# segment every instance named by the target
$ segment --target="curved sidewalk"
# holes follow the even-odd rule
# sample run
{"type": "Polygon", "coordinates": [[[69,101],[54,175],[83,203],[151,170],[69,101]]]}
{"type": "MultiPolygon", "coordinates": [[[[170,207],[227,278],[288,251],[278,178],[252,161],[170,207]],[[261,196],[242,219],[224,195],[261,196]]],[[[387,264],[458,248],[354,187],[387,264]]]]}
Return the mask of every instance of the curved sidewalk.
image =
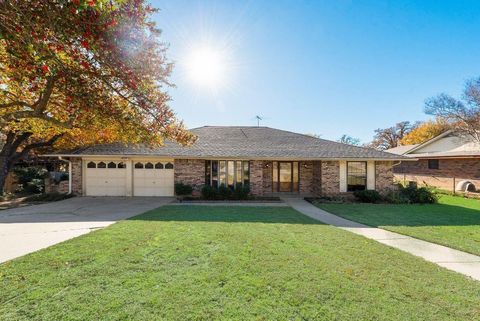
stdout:
{"type": "Polygon", "coordinates": [[[288,198],[286,197],[282,199],[293,208],[301,213],[330,225],[340,228],[376,241],[422,258],[426,260],[448,269],[465,275],[480,281],[480,257],[475,255],[453,249],[440,245],[421,240],[404,235],[368,226],[336,216],[316,207],[310,203],[300,198],[288,198]]]}

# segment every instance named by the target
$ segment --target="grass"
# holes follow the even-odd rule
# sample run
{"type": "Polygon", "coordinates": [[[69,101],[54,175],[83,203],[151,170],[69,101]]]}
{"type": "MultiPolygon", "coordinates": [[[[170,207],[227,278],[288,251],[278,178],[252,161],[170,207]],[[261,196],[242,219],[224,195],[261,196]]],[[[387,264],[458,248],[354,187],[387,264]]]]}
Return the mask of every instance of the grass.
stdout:
{"type": "Polygon", "coordinates": [[[0,320],[280,320],[472,320],[480,316],[480,283],[407,254],[345,231],[321,224],[289,208],[277,207],[237,207],[167,206],[9,262],[0,266],[0,320]]]}
{"type": "Polygon", "coordinates": [[[480,200],[448,195],[440,195],[439,204],[417,205],[363,204],[356,203],[348,204],[317,204],[320,208],[345,218],[368,225],[378,227],[460,250],[480,255],[480,200]]]}

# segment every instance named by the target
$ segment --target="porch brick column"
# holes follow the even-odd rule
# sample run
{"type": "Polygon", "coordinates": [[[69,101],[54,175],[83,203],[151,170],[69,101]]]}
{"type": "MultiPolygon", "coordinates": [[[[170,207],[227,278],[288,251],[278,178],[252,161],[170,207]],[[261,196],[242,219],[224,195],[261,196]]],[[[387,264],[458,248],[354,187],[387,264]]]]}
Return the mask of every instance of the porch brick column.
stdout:
{"type": "Polygon", "coordinates": [[[264,168],[264,162],[262,161],[250,161],[250,190],[253,195],[260,196],[264,194],[263,178],[264,168]]]}

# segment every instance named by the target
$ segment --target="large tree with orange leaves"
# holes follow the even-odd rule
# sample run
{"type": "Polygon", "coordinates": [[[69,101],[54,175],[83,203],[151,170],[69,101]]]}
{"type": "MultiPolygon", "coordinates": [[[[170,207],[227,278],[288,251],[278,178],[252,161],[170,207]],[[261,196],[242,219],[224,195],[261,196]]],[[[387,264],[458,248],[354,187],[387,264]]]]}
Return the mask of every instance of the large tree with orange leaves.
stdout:
{"type": "Polygon", "coordinates": [[[150,18],[155,10],[142,0],[12,0],[0,2],[0,194],[3,190],[4,180],[8,172],[15,163],[34,149],[59,144],[71,146],[87,142],[103,141],[140,142],[157,145],[165,139],[175,140],[182,144],[189,144],[195,139],[177,119],[167,104],[170,99],[165,89],[171,85],[168,81],[172,66],[165,57],[166,46],[159,40],[160,32],[150,18]]]}

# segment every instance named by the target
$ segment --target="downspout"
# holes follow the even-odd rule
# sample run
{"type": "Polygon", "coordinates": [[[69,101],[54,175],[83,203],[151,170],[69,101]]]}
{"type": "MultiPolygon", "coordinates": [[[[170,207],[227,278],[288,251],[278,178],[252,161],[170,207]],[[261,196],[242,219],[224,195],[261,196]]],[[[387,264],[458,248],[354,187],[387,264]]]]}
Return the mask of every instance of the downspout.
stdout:
{"type": "Polygon", "coordinates": [[[64,159],[60,156],[59,155],[59,160],[64,161],[68,163],[68,194],[72,194],[72,165],[70,160],[64,159]]]}

